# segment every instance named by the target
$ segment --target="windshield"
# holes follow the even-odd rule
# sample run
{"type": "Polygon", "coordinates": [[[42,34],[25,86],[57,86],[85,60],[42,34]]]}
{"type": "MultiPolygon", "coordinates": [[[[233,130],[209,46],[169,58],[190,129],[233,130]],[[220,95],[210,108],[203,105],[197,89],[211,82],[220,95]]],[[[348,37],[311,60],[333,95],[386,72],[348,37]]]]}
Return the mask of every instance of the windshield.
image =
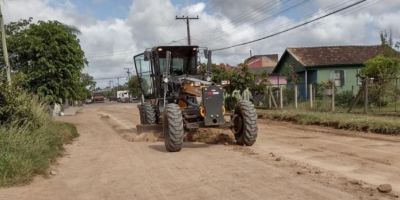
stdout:
{"type": "Polygon", "coordinates": [[[187,74],[193,75],[197,74],[197,68],[196,64],[197,64],[196,60],[197,52],[197,48],[189,47],[165,47],[163,48],[158,48],[163,50],[162,51],[158,51],[159,62],[160,66],[160,71],[164,73],[166,66],[166,52],[169,51],[171,52],[171,63],[170,74],[177,75],[177,76],[187,74]]]}
{"type": "MultiPolygon", "coordinates": [[[[196,68],[195,63],[193,58],[172,58],[171,60],[171,64],[170,73],[174,75],[178,75],[189,74],[195,74],[196,72],[196,68]]],[[[165,69],[166,65],[166,60],[165,58],[161,58],[159,59],[160,63],[160,69],[162,73],[165,69]]]]}

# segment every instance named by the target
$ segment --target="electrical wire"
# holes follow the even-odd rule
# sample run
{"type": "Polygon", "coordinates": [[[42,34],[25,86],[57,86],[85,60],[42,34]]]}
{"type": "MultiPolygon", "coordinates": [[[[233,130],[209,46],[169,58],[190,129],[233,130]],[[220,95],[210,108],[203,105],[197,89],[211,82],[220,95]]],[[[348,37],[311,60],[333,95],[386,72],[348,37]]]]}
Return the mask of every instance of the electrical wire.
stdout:
{"type": "MultiPolygon", "coordinates": [[[[246,23],[249,19],[256,18],[258,18],[262,16],[280,6],[280,3],[267,1],[262,4],[258,6],[258,8],[248,12],[247,13],[245,12],[240,15],[239,15],[228,21],[218,25],[218,26],[208,31],[208,32],[217,35],[219,34],[222,35],[226,33],[221,30],[228,28],[228,29],[232,27],[232,25],[235,26],[246,23]],[[255,15],[254,12],[258,12],[255,15]],[[270,9],[265,9],[265,8],[269,8],[270,9]]],[[[288,2],[292,0],[287,0],[286,2],[288,2]]],[[[284,0],[281,2],[285,2],[284,0]]]]}
{"type": "MultiPolygon", "coordinates": [[[[325,7],[323,10],[325,11],[323,12],[328,12],[332,10],[335,10],[343,6],[343,4],[348,4],[346,3],[354,2],[354,0],[343,0],[345,1],[337,2],[335,3],[325,7]]],[[[285,29],[290,27],[294,25],[294,23],[292,22],[287,22],[289,23],[282,24],[272,27],[268,28],[271,30],[276,30],[285,29]]],[[[305,21],[305,20],[310,18],[315,17],[316,14],[320,12],[320,10],[316,10],[318,11],[313,11],[313,12],[308,14],[305,16],[304,16],[302,20],[305,21]]],[[[232,35],[235,33],[225,33],[225,34],[232,35]]],[[[254,38],[260,37],[264,36],[263,35],[259,35],[254,38]]],[[[208,42],[211,43],[211,42],[212,41],[208,42]]],[[[265,33],[264,34],[265,36],[265,33]]]]}
{"type": "Polygon", "coordinates": [[[335,14],[353,7],[367,1],[368,0],[361,0],[354,3],[336,10],[323,15],[316,18],[312,19],[300,24],[294,26],[284,30],[259,38],[250,41],[244,42],[237,44],[224,47],[216,48],[217,49],[212,49],[212,51],[220,51],[232,48],[249,44],[253,43],[282,34],[299,28],[307,25],[320,20],[324,18],[328,17],[335,14]]]}
{"type": "MultiPolygon", "coordinates": [[[[310,0],[303,0],[282,10],[272,15],[269,15],[256,21],[248,23],[245,22],[244,24],[249,25],[255,25],[262,22],[268,21],[289,11],[299,7],[299,6],[303,5],[309,1],[310,0]]],[[[212,43],[215,41],[219,40],[226,36],[226,32],[225,32],[222,32],[222,34],[215,36],[210,40],[207,41],[207,44],[212,43]]],[[[239,27],[240,29],[240,25],[238,26],[231,27],[231,29],[227,31],[228,32],[235,32],[239,27]]]]}

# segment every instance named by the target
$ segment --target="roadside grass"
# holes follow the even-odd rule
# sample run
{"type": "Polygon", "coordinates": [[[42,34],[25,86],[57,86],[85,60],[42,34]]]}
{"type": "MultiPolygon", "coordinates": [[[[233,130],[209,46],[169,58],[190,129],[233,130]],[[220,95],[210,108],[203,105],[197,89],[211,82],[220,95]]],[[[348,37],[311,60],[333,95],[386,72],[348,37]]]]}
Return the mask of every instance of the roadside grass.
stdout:
{"type": "Polygon", "coordinates": [[[0,128],[0,186],[9,186],[17,184],[21,184],[29,182],[35,174],[46,174],[46,170],[54,159],[62,153],[64,143],[70,143],[74,137],[78,136],[77,130],[73,125],[59,122],[49,122],[41,127],[32,131],[25,126],[20,127],[0,128]]]}
{"type": "Polygon", "coordinates": [[[1,91],[0,96],[2,98],[0,102],[0,187],[9,186],[27,183],[37,174],[46,174],[46,170],[54,159],[61,154],[63,150],[63,144],[72,142],[72,139],[78,136],[78,132],[74,125],[66,123],[56,122],[51,118],[45,106],[36,98],[24,92],[18,92],[10,93],[6,91],[1,91]]]}
{"type": "Polygon", "coordinates": [[[294,123],[306,125],[317,125],[333,127],[339,129],[344,129],[367,132],[371,132],[376,133],[383,134],[400,135],[400,119],[397,117],[379,116],[359,114],[338,113],[328,112],[303,111],[289,110],[257,110],[259,118],[265,118],[273,120],[294,122],[294,123]]]}

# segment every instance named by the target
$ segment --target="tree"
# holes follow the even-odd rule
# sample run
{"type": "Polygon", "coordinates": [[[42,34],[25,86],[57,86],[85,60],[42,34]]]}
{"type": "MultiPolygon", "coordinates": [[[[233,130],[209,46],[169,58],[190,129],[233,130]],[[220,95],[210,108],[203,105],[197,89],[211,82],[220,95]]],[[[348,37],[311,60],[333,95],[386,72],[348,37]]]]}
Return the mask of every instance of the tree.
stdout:
{"type": "Polygon", "coordinates": [[[365,76],[370,78],[374,78],[374,81],[376,81],[383,85],[388,81],[392,79],[394,79],[399,76],[400,72],[400,61],[399,57],[389,57],[384,55],[380,55],[376,57],[369,60],[365,63],[365,68],[363,68],[362,73],[365,76]]]}
{"type": "Polygon", "coordinates": [[[251,85],[250,90],[252,92],[253,98],[253,103],[257,105],[262,101],[266,93],[267,86],[270,85],[269,78],[268,80],[268,75],[267,71],[265,71],[260,74],[255,74],[255,79],[254,84],[251,85]]]}
{"type": "Polygon", "coordinates": [[[130,96],[139,97],[143,94],[142,93],[139,86],[139,80],[138,76],[134,75],[135,76],[131,76],[127,83],[129,92],[132,95],[130,96]]]}
{"type": "Polygon", "coordinates": [[[243,64],[239,64],[237,72],[233,74],[230,78],[230,85],[227,86],[226,89],[228,93],[232,93],[235,90],[239,90],[242,92],[247,88],[251,88],[256,84],[255,81],[255,75],[252,73],[250,71],[247,65],[243,64]]]}
{"type": "Polygon", "coordinates": [[[80,86],[78,87],[77,98],[78,96],[77,100],[83,100],[87,99],[91,97],[91,91],[93,91],[95,90],[96,82],[95,82],[93,77],[86,73],[82,73],[81,75],[80,82],[80,86]]]}
{"type": "Polygon", "coordinates": [[[75,28],[67,26],[57,21],[53,21],[32,23],[32,19],[11,23],[6,27],[9,34],[8,40],[11,62],[14,70],[25,75],[23,86],[27,91],[37,94],[44,100],[49,103],[59,102],[60,99],[83,99],[82,88],[87,86],[82,81],[82,70],[87,63],[84,54],[77,37],[78,32],[75,28]]]}
{"type": "Polygon", "coordinates": [[[383,54],[379,55],[374,58],[370,59],[365,63],[365,67],[362,69],[361,74],[362,77],[373,78],[374,82],[373,87],[371,86],[370,94],[372,98],[372,102],[376,101],[382,104],[381,99],[382,96],[385,96],[386,92],[392,89],[392,84],[394,80],[400,77],[400,60],[399,53],[394,49],[396,45],[393,41],[391,32],[382,31],[380,34],[381,44],[384,49],[383,54]]]}
{"type": "Polygon", "coordinates": [[[232,71],[228,70],[223,66],[221,65],[212,64],[211,71],[212,69],[212,81],[219,84],[224,80],[230,80],[233,74],[232,71]]]}
{"type": "Polygon", "coordinates": [[[383,54],[379,55],[376,57],[368,60],[365,64],[365,66],[362,71],[362,75],[370,78],[374,78],[377,81],[382,85],[385,85],[386,82],[391,79],[396,78],[400,75],[400,61],[399,52],[394,50],[395,46],[392,37],[392,33],[390,30],[389,34],[386,30],[380,33],[381,42],[382,48],[384,48],[383,54]]]}

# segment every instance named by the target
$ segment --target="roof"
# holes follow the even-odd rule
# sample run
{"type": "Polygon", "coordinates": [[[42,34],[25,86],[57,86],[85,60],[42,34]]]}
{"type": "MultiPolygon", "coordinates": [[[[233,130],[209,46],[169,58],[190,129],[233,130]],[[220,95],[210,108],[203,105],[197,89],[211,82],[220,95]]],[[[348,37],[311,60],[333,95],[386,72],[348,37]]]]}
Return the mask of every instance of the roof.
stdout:
{"type": "Polygon", "coordinates": [[[269,74],[272,72],[278,62],[278,54],[268,54],[266,55],[255,55],[251,57],[246,59],[245,62],[248,66],[251,72],[252,71],[254,73],[261,73],[266,72],[269,74]]]}
{"type": "Polygon", "coordinates": [[[384,52],[384,47],[380,45],[375,45],[371,46],[338,46],[316,47],[288,48],[287,47],[285,54],[288,53],[290,54],[305,67],[320,66],[345,65],[351,65],[364,64],[367,60],[372,58],[384,52]]]}
{"type": "Polygon", "coordinates": [[[250,68],[270,67],[274,68],[276,65],[278,61],[278,54],[270,54],[266,55],[255,55],[251,57],[246,59],[245,62],[249,67],[250,68]]]}

